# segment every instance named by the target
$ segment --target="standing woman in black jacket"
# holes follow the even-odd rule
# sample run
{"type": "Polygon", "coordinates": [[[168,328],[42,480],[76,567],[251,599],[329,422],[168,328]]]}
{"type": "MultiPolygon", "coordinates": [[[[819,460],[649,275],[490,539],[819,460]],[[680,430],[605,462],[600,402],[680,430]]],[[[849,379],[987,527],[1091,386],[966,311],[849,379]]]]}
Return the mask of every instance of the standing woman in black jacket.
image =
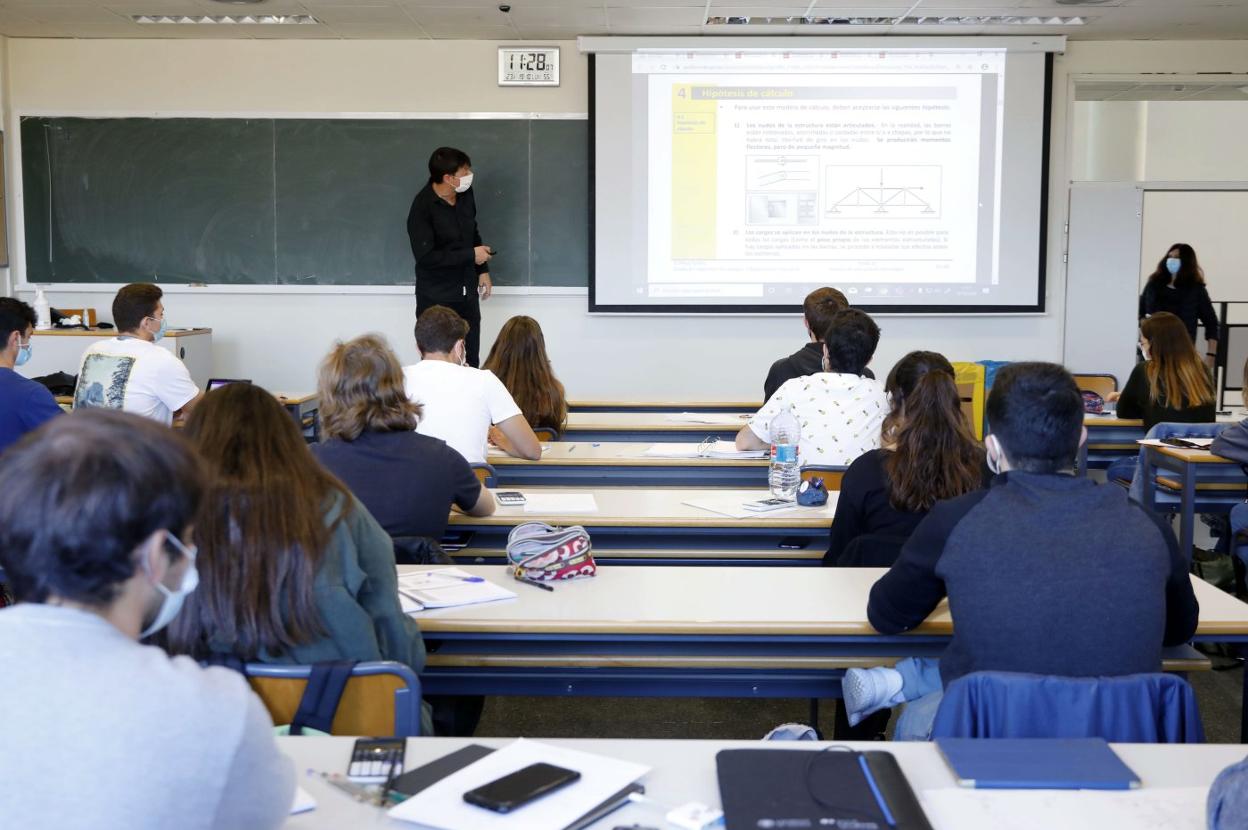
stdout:
{"type": "Polygon", "coordinates": [[[1175,243],[1159,262],[1156,269],[1149,278],[1140,299],[1139,314],[1141,320],[1159,312],[1169,312],[1180,318],[1195,343],[1198,322],[1204,325],[1207,342],[1204,361],[1207,366],[1213,367],[1217,349],[1219,326],[1217,317],[1208,293],[1204,275],[1193,247],[1185,243],[1175,243]]]}

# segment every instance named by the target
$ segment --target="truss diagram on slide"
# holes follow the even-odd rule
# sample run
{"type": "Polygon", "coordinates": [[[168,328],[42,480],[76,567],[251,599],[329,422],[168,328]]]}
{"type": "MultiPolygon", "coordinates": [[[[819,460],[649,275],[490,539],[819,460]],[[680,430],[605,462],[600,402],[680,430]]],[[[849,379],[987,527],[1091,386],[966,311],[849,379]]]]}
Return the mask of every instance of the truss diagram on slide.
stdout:
{"type": "Polygon", "coordinates": [[[825,169],[825,214],[829,216],[884,218],[934,218],[940,215],[942,168],[938,165],[828,165],[825,169]]]}
{"type": "Polygon", "coordinates": [[[757,190],[778,189],[791,190],[796,187],[800,189],[815,189],[819,158],[814,156],[778,155],[747,155],[747,190],[757,190]]]}

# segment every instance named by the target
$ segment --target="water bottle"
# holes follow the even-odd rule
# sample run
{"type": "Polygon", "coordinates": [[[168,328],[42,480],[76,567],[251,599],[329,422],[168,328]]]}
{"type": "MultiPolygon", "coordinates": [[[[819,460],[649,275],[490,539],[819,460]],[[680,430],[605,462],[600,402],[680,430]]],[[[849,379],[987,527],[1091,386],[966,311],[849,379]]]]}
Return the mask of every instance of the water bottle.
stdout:
{"type": "Polygon", "coordinates": [[[770,452],[769,486],[772,497],[794,499],[800,483],[799,445],[801,438],[800,425],[791,408],[782,412],[771,421],[770,428],[771,445],[770,452]]]}
{"type": "Polygon", "coordinates": [[[47,330],[52,328],[51,320],[50,305],[45,293],[43,286],[36,286],[36,296],[33,304],[37,320],[35,328],[39,330],[47,330]]]}

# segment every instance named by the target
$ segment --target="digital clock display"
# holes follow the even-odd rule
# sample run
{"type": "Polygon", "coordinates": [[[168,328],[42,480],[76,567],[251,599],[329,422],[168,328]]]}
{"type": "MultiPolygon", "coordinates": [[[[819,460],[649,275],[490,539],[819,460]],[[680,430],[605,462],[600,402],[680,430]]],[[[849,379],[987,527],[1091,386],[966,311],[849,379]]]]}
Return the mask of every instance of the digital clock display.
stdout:
{"type": "Polygon", "coordinates": [[[498,82],[500,86],[559,86],[559,47],[522,48],[510,47],[499,47],[498,82]]]}

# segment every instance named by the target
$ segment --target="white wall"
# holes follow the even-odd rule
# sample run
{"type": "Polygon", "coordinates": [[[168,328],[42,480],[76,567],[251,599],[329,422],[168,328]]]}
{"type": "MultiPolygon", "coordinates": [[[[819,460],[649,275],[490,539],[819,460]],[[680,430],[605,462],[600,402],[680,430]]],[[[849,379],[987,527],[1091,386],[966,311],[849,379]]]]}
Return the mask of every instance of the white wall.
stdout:
{"type": "MultiPolygon", "coordinates": [[[[13,39],[8,46],[10,136],[21,112],[125,113],[352,112],[408,113],[490,111],[584,112],[587,108],[587,66],[570,42],[563,43],[563,87],[538,90],[499,89],[495,83],[495,42],[314,41],[92,41],[13,39]],[[467,74],[462,87],[444,82],[450,65],[467,74]]],[[[573,397],[738,399],[758,397],[768,363],[798,346],[804,335],[799,317],[700,318],[589,317],[584,296],[498,296],[484,306],[484,343],[488,343],[508,315],[527,312],[542,322],[556,367],[573,397]]],[[[1054,83],[1048,242],[1048,314],[1030,317],[890,317],[879,320],[884,336],[874,365],[883,371],[911,348],[938,348],[954,359],[1061,359],[1065,297],[1062,229],[1067,211],[1067,104],[1070,73],[1234,71],[1248,63],[1248,43],[1129,43],[1073,43],[1057,62],[1054,83]]],[[[407,359],[413,356],[410,333],[415,300],[409,296],[329,295],[231,295],[208,291],[169,297],[170,316],[179,324],[209,325],[215,329],[217,373],[245,377],[288,391],[311,389],[316,362],[332,339],[372,330],[387,334],[407,359]]],[[[55,296],[59,304],[109,306],[107,295],[55,296]]],[[[11,150],[7,169],[18,169],[11,150]]]]}

